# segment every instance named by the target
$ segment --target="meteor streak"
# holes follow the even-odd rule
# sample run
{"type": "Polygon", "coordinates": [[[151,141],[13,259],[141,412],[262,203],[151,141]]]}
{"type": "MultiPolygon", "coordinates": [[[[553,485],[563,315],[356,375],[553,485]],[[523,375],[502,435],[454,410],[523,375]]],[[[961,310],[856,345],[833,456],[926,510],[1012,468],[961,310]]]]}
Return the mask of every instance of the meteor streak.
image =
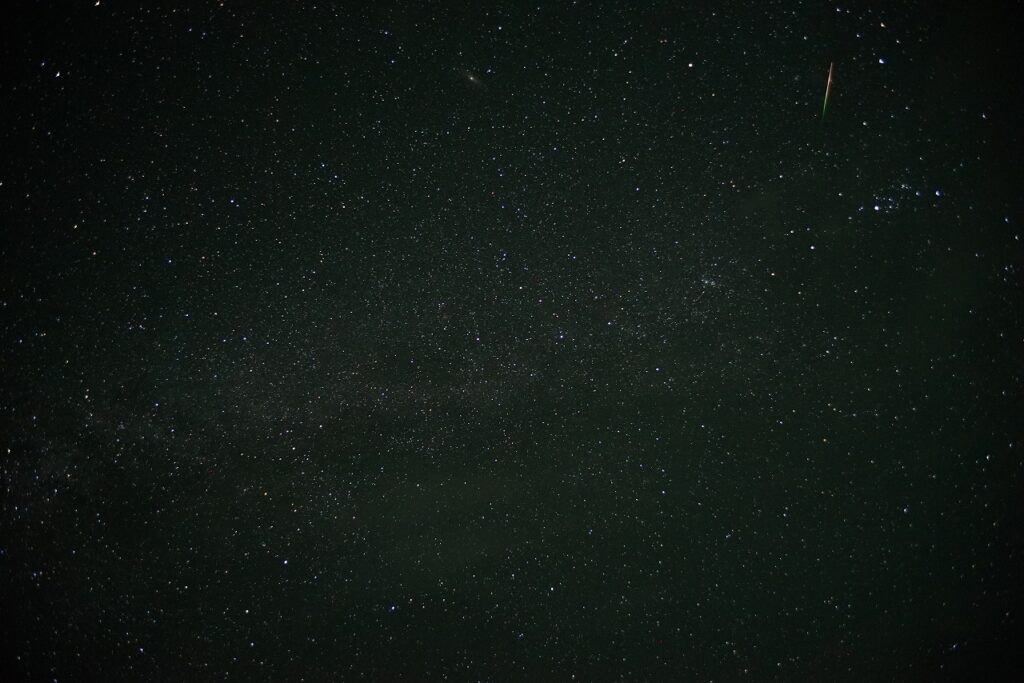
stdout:
{"type": "Polygon", "coordinates": [[[821,117],[823,119],[827,110],[827,106],[832,85],[833,77],[833,69],[834,63],[830,63],[830,65],[826,87],[821,117]]]}

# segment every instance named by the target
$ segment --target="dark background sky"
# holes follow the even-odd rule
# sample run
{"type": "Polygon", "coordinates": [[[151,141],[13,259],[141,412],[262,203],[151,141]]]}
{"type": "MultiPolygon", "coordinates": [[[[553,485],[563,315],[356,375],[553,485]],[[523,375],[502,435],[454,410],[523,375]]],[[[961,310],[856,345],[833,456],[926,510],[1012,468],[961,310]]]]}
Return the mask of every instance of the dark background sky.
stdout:
{"type": "Polygon", "coordinates": [[[1019,669],[1022,597],[1022,207],[1019,3],[663,3],[514,3],[502,10],[445,3],[129,3],[15,2],[4,17],[0,83],[0,627],[3,680],[565,680],[1010,680],[1019,669]],[[827,114],[820,115],[830,62],[835,76],[827,114]]]}

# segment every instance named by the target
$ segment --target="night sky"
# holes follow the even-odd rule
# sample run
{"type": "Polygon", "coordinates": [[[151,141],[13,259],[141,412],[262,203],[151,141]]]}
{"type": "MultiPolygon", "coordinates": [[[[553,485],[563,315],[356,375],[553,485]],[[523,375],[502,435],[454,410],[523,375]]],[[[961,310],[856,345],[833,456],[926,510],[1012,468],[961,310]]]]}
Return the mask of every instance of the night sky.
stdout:
{"type": "Polygon", "coordinates": [[[711,3],[485,3],[71,2],[16,2],[4,11],[0,59],[0,680],[942,681],[1016,679],[1024,604],[1024,240],[1018,3],[827,3],[786,1],[711,3]]]}

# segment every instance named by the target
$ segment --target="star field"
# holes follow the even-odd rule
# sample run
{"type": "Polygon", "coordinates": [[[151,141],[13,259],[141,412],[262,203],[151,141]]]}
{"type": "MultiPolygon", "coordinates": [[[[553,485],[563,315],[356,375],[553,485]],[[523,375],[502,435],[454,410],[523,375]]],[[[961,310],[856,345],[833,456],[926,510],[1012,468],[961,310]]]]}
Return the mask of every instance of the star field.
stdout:
{"type": "Polygon", "coordinates": [[[703,6],[551,3],[537,5],[133,3],[16,3],[4,28],[0,173],[0,601],[3,680],[805,680],[874,681],[1009,680],[1021,665],[1022,263],[1018,18],[1009,10],[912,1],[879,8],[784,1],[703,6]],[[834,62],[834,85],[823,117],[825,78],[834,62]]]}

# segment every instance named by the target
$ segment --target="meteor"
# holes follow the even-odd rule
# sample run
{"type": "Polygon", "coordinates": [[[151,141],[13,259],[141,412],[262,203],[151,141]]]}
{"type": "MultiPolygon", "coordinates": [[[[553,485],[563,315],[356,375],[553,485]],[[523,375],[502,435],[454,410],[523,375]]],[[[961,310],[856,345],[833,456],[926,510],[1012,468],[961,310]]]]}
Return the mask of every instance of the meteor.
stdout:
{"type": "Polygon", "coordinates": [[[833,69],[834,63],[830,63],[823,105],[821,116],[823,121],[826,111],[833,80],[833,69]]]}

